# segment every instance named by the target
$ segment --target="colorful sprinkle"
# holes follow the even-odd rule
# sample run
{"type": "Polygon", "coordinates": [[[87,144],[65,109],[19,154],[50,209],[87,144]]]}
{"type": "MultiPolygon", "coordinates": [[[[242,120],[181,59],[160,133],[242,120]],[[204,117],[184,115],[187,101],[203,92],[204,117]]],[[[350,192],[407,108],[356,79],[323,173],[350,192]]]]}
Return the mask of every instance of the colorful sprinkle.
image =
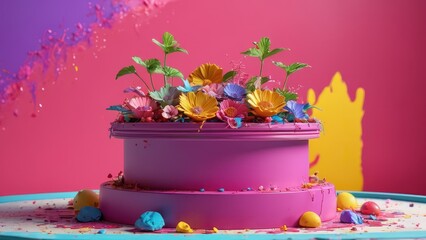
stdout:
{"type": "Polygon", "coordinates": [[[98,208],[90,206],[86,206],[81,208],[76,217],[77,221],[82,222],[93,222],[100,221],[102,217],[102,213],[101,212],[98,208]]]}
{"type": "Polygon", "coordinates": [[[367,201],[362,205],[360,210],[362,214],[369,215],[375,215],[377,216],[381,214],[381,212],[380,208],[376,203],[371,201],[367,201]]]}
{"type": "Polygon", "coordinates": [[[97,208],[99,205],[99,198],[98,194],[91,190],[89,190],[85,189],[87,190],[82,190],[78,192],[74,198],[73,203],[74,210],[77,212],[82,208],[86,206],[89,206],[97,208]]]}
{"type": "Polygon", "coordinates": [[[313,228],[320,227],[321,225],[321,220],[319,216],[319,215],[314,212],[310,211],[308,211],[304,213],[299,220],[299,225],[302,227],[313,228]]]}
{"type": "Polygon", "coordinates": [[[157,212],[152,211],[148,211],[143,213],[135,223],[135,227],[143,231],[155,231],[159,230],[163,228],[165,224],[164,220],[161,214],[157,212]]]}
{"type": "Polygon", "coordinates": [[[352,210],[357,208],[357,201],[355,197],[350,193],[346,192],[342,192],[338,194],[337,199],[337,207],[343,210],[351,209],[352,210]]]}
{"type": "Polygon", "coordinates": [[[343,210],[340,216],[340,221],[341,223],[345,223],[362,224],[363,222],[362,217],[354,212],[350,210],[343,210]]]}
{"type": "Polygon", "coordinates": [[[177,224],[176,228],[176,232],[181,233],[193,233],[193,228],[192,230],[188,223],[181,221],[177,224]]]}

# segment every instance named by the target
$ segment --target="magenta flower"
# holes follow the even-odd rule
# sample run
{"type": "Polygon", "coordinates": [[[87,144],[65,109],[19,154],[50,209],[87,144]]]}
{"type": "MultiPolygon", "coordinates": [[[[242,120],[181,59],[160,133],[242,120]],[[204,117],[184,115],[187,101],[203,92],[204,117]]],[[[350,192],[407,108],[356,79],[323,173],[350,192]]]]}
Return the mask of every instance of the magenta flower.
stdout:
{"type": "Polygon", "coordinates": [[[154,113],[153,113],[157,108],[157,104],[154,100],[149,97],[134,97],[130,99],[127,99],[125,102],[126,106],[131,110],[133,117],[136,118],[141,119],[141,121],[151,121],[154,113]]]}
{"type": "Polygon", "coordinates": [[[216,98],[217,99],[222,99],[224,95],[224,88],[222,84],[214,83],[210,83],[212,84],[207,85],[202,88],[202,91],[207,94],[216,98]]]}
{"type": "Polygon", "coordinates": [[[170,119],[176,117],[178,114],[178,109],[172,105],[168,105],[163,108],[162,116],[166,119],[170,119]]]}
{"type": "Polygon", "coordinates": [[[239,103],[229,99],[228,99],[221,102],[219,111],[217,113],[217,117],[221,120],[228,123],[229,125],[229,122],[236,118],[244,118],[248,113],[248,109],[246,105],[242,103],[239,103]]]}

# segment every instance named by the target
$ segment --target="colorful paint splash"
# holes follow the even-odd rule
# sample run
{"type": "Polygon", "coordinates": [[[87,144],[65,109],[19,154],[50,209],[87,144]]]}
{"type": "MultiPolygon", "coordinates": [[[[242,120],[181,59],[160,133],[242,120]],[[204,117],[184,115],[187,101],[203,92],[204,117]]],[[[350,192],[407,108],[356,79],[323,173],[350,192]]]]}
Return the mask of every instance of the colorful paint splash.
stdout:
{"type": "Polygon", "coordinates": [[[363,190],[362,159],[362,149],[363,145],[362,138],[362,120],[364,113],[363,107],[364,103],[365,92],[363,88],[357,88],[355,100],[352,101],[349,96],[347,86],[343,80],[341,75],[338,71],[334,76],[330,85],[324,88],[320,95],[316,98],[315,92],[311,89],[308,90],[308,102],[319,108],[313,109],[312,116],[321,120],[324,126],[324,130],[319,139],[311,140],[310,145],[311,172],[313,173],[317,171],[330,182],[334,183],[337,190],[363,190]]]}
{"type": "MultiPolygon", "coordinates": [[[[72,67],[75,72],[79,72],[79,68],[76,64],[76,55],[68,56],[70,52],[84,51],[89,47],[94,47],[99,51],[106,48],[105,39],[100,39],[96,33],[96,29],[109,28],[116,22],[121,20],[127,16],[130,16],[136,19],[140,18],[140,22],[144,19],[139,17],[142,15],[148,16],[153,13],[156,9],[165,5],[169,1],[165,0],[102,0],[97,4],[88,3],[88,12],[87,16],[94,16],[94,22],[86,24],[77,22],[74,29],[64,28],[57,30],[47,29],[40,38],[40,49],[29,51],[25,60],[17,72],[12,72],[7,69],[1,69],[0,74],[0,113],[5,114],[4,109],[11,110],[5,106],[18,98],[24,93],[30,93],[34,107],[34,112],[41,103],[37,103],[37,93],[40,88],[43,92],[42,85],[45,82],[56,81],[61,73],[67,69],[67,61],[73,61],[72,67]],[[38,71],[40,67],[43,74],[36,79],[32,77],[33,73],[38,71]]],[[[13,115],[18,117],[19,109],[13,109],[13,115]]],[[[135,25],[135,30],[142,26],[138,21],[135,25]]],[[[92,57],[97,58],[96,53],[92,57]]],[[[0,116],[0,120],[5,116],[0,116]]],[[[77,75],[74,79],[78,79],[77,75]]]]}

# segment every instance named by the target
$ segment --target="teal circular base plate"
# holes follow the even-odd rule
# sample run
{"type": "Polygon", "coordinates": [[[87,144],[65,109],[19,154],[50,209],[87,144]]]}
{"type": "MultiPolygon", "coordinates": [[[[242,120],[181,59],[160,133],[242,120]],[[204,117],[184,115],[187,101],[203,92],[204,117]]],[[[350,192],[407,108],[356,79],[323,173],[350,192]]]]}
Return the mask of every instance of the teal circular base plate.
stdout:
{"type": "Polygon", "coordinates": [[[185,239],[189,240],[220,239],[260,239],[378,239],[393,239],[426,238],[426,196],[369,192],[350,192],[357,197],[359,205],[367,201],[375,201],[384,212],[377,220],[368,216],[364,216],[365,221],[362,225],[346,224],[340,223],[338,217],[332,221],[326,222],[319,228],[308,229],[302,228],[288,228],[286,232],[278,228],[274,229],[259,229],[219,230],[216,234],[210,229],[197,229],[191,234],[176,233],[174,229],[163,229],[157,232],[142,232],[131,226],[112,223],[102,221],[95,223],[79,223],[75,220],[73,210],[69,203],[75,196],[77,192],[62,192],[58,193],[51,193],[5,196],[0,197],[0,239],[120,239],[185,239]]]}

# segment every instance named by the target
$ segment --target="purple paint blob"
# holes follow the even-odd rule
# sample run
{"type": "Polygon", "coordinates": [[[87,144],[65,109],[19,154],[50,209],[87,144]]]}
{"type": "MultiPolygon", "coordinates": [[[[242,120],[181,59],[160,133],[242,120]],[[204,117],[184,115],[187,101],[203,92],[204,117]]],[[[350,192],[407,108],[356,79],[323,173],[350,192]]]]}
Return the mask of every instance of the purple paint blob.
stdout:
{"type": "Polygon", "coordinates": [[[340,222],[345,223],[362,224],[363,222],[363,220],[361,216],[350,210],[343,210],[340,216],[340,222]]]}

